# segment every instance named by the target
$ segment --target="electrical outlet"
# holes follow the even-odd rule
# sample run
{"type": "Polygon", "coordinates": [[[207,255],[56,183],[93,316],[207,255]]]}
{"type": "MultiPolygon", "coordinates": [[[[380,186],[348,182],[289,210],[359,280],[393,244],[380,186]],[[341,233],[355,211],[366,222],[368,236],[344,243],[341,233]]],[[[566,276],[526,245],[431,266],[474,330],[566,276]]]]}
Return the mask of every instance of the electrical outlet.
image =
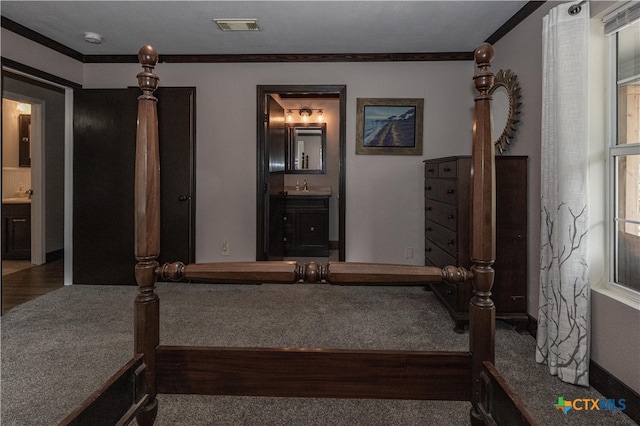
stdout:
{"type": "Polygon", "coordinates": [[[406,247],[405,250],[405,259],[413,259],[413,247],[406,247]]]}
{"type": "Polygon", "coordinates": [[[230,250],[229,243],[226,241],[224,241],[221,248],[221,255],[224,256],[229,256],[230,254],[230,250]]]}

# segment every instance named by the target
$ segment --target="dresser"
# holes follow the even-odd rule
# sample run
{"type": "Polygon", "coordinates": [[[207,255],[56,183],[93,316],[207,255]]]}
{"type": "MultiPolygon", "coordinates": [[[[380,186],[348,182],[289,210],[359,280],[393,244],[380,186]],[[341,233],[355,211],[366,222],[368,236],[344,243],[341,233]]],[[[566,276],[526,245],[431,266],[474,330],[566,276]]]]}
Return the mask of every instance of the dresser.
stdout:
{"type": "MultiPolygon", "coordinates": [[[[528,269],[527,236],[527,226],[528,158],[523,156],[496,156],[496,242],[495,279],[492,292],[492,298],[496,307],[496,318],[512,323],[521,331],[526,330],[528,321],[527,308],[527,273],[528,269]]],[[[471,156],[458,156],[425,160],[425,264],[440,267],[448,265],[462,266],[469,269],[471,265],[469,249],[470,243],[471,198],[471,156]]],[[[473,288],[470,282],[455,284],[437,282],[430,284],[431,288],[448,310],[455,323],[455,331],[464,333],[469,317],[469,305],[473,288]]]]}

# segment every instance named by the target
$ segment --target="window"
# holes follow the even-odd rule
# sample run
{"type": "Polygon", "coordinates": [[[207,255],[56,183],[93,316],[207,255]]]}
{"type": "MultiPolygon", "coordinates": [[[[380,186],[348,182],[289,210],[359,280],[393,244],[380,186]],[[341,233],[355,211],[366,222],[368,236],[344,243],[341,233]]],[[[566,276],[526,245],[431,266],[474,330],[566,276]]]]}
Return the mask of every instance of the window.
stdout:
{"type": "Polygon", "coordinates": [[[615,55],[612,65],[612,93],[615,97],[613,118],[609,156],[610,181],[609,186],[611,207],[610,236],[612,251],[610,279],[613,283],[640,293],[640,99],[640,6],[636,4],[617,11],[604,18],[606,32],[611,35],[611,45],[615,55]]]}

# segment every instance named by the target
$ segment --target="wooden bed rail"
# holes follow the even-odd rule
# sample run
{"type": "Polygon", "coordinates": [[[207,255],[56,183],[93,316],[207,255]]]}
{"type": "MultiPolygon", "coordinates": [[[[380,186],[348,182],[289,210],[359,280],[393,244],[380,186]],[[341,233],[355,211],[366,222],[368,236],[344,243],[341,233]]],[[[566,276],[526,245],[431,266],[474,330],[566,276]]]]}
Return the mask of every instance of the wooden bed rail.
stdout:
{"type": "Polygon", "coordinates": [[[403,286],[414,285],[423,285],[431,282],[444,280],[452,283],[463,282],[473,278],[472,273],[464,268],[449,266],[442,269],[436,267],[403,265],[359,263],[338,262],[322,265],[312,262],[304,264],[293,261],[266,261],[262,262],[238,262],[193,264],[185,265],[180,262],[166,263],[156,269],[156,273],[161,280],[179,281],[185,279],[199,282],[222,283],[230,284],[237,283],[261,284],[266,283],[292,284],[301,283],[323,283],[337,285],[399,285],[403,286]]]}

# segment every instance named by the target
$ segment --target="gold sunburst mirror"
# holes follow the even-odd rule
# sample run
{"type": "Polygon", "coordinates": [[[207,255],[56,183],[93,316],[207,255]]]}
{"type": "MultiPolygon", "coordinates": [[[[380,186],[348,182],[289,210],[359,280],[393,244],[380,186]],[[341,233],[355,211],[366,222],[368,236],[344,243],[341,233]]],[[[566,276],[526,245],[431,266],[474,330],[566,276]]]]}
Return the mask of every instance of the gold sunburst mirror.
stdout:
{"type": "Polygon", "coordinates": [[[501,154],[505,151],[513,138],[519,121],[521,102],[521,92],[517,77],[511,70],[500,70],[495,75],[494,82],[489,91],[493,98],[492,105],[492,134],[495,139],[494,143],[497,151],[501,154]]]}

